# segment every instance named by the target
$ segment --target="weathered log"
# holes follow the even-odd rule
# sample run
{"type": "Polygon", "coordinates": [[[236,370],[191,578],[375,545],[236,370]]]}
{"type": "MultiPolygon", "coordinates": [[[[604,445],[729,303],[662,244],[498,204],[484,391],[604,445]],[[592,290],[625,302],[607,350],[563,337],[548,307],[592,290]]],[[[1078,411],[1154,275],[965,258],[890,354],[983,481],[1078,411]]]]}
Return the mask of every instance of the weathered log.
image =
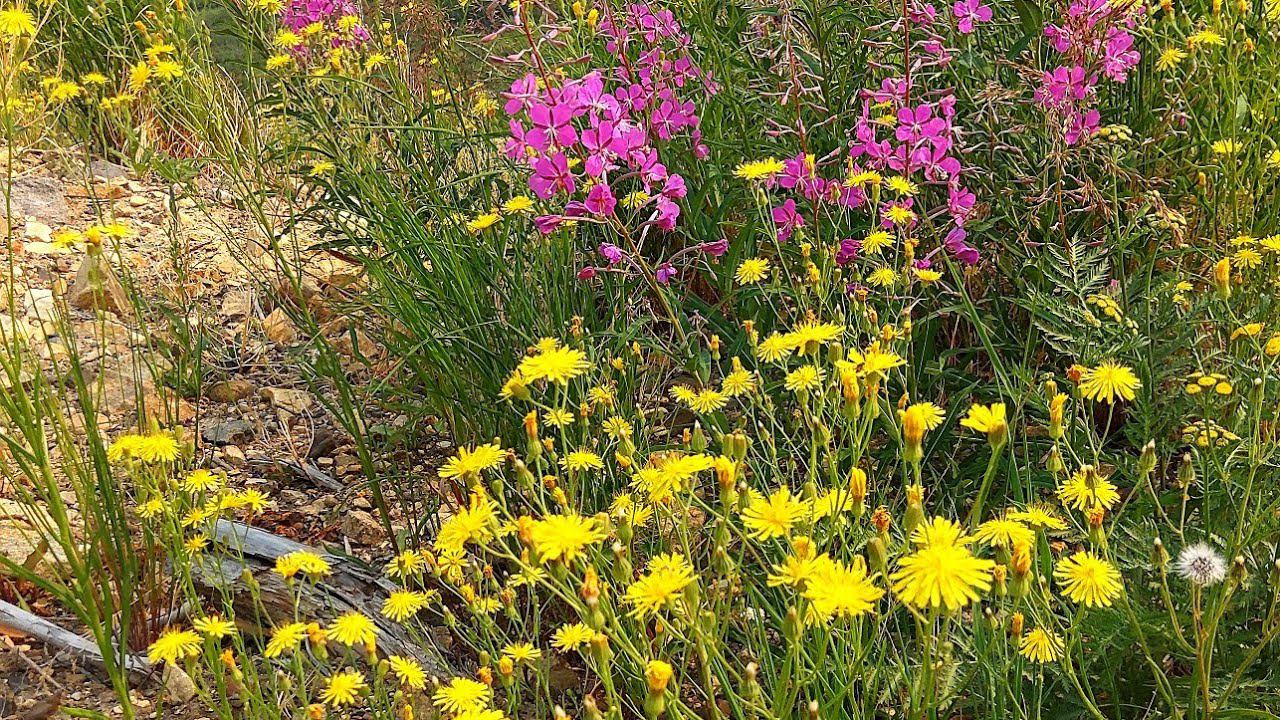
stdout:
{"type": "Polygon", "coordinates": [[[214,539],[231,550],[230,556],[198,565],[195,574],[201,590],[213,598],[230,597],[238,619],[258,618],[259,625],[269,626],[290,622],[295,616],[294,606],[297,587],[288,587],[281,577],[272,571],[278,558],[296,551],[308,551],[324,557],[331,565],[332,573],[319,581],[303,585],[298,610],[301,616],[328,619],[349,611],[359,611],[374,621],[378,634],[378,647],[381,652],[416,658],[430,674],[449,675],[449,665],[434,645],[425,645],[431,638],[416,639],[401,625],[385,619],[381,614],[382,602],[397,587],[380,574],[344,557],[329,554],[298,542],[233,521],[219,520],[214,529],[214,539]],[[256,597],[248,591],[244,576],[246,569],[251,573],[258,587],[256,597]]]}
{"type": "MultiPolygon", "coordinates": [[[[58,651],[67,653],[80,662],[94,666],[100,669],[104,667],[104,659],[96,643],[80,635],[61,627],[46,619],[33,614],[5,601],[0,601],[0,630],[37,639],[45,645],[58,651]]],[[[123,666],[135,679],[142,680],[151,676],[154,669],[144,656],[129,654],[123,657],[123,666]]]]}

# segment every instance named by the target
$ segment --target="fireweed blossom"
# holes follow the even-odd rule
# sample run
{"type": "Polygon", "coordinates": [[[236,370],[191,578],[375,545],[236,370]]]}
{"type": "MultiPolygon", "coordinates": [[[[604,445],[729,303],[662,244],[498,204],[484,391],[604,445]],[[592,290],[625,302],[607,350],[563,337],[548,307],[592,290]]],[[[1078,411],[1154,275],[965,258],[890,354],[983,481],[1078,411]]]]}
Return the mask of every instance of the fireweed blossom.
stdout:
{"type": "Polygon", "coordinates": [[[1100,126],[1100,112],[1095,106],[1096,92],[1103,79],[1119,84],[1127,81],[1129,71],[1139,63],[1142,55],[1134,48],[1135,40],[1131,33],[1145,14],[1143,5],[1126,0],[1074,0],[1059,24],[1049,24],[1044,28],[1045,37],[1066,62],[1042,73],[1034,97],[1049,113],[1051,120],[1059,125],[1067,145],[1076,145],[1094,134],[1100,126]]]}
{"type": "MultiPolygon", "coordinates": [[[[786,242],[805,227],[806,216],[821,217],[823,208],[837,212],[860,209],[876,214],[872,221],[885,230],[900,230],[906,237],[927,217],[934,228],[941,222],[942,248],[963,265],[978,263],[979,252],[967,243],[965,225],[975,206],[977,197],[965,186],[955,96],[950,90],[934,91],[920,86],[930,67],[947,65],[952,57],[944,36],[935,29],[941,26],[935,6],[916,2],[908,7],[908,15],[892,30],[895,36],[901,32],[901,23],[908,22],[913,45],[911,74],[882,78],[878,87],[862,90],[860,114],[854,126],[847,156],[817,158],[801,153],[782,161],[783,170],[760,183],[774,200],[769,215],[779,242],[786,242]],[[837,167],[841,170],[839,177],[823,176],[825,171],[837,167]],[[887,188],[879,187],[884,178],[898,181],[887,188]]],[[[992,9],[979,0],[957,0],[951,8],[959,34],[968,34],[993,18],[992,9]]],[[[836,262],[841,265],[852,263],[863,249],[859,239],[844,238],[836,250],[836,262]]],[[[929,270],[929,259],[918,260],[917,269],[929,270]]]]}
{"type": "MultiPolygon", "coordinates": [[[[642,229],[674,230],[681,212],[678,202],[688,193],[683,177],[669,171],[660,157],[664,146],[679,139],[690,143],[695,157],[703,158],[710,152],[702,141],[696,105],[690,98],[697,88],[713,94],[717,87],[689,55],[691,39],[670,11],[635,2],[622,10],[608,12],[598,25],[607,51],[617,60],[613,67],[598,68],[554,86],[532,72],[516,80],[504,95],[510,133],[505,148],[508,157],[527,166],[529,187],[539,199],[563,203],[559,212],[535,217],[535,226],[543,233],[551,233],[573,218],[609,219],[622,208],[638,218],[642,229]]],[[[623,261],[624,252],[608,242],[598,250],[611,267],[623,261]]],[[[677,275],[675,268],[664,262],[656,279],[664,284],[677,275]]],[[[595,268],[583,268],[578,277],[595,277],[595,268]]]]}

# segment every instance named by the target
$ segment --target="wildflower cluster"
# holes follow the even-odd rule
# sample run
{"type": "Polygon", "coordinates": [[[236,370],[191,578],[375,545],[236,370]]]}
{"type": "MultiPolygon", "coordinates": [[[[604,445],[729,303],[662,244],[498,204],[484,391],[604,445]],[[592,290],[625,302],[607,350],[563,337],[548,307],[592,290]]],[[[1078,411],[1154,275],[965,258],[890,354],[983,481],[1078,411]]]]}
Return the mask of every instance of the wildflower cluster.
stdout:
{"type": "MultiPolygon", "coordinates": [[[[604,14],[598,30],[616,64],[608,68],[597,68],[576,79],[561,82],[545,73],[530,73],[516,80],[504,95],[511,135],[505,146],[509,157],[529,166],[529,189],[542,201],[563,195],[566,202],[552,213],[537,216],[533,222],[545,234],[579,217],[617,228],[634,248],[637,233],[643,234],[649,226],[668,231],[674,229],[681,211],[678,202],[688,192],[682,175],[668,171],[659,149],[675,140],[687,137],[695,157],[705,157],[708,151],[701,138],[695,103],[689,96],[698,88],[714,93],[715,86],[689,53],[690,39],[670,11],[640,2],[604,14]]],[[[614,243],[601,244],[600,253],[610,266],[625,264],[628,254],[614,243]]],[[[673,269],[658,270],[661,283],[671,279],[673,269]]],[[[589,267],[579,274],[589,278],[596,271],[589,267]]]]}
{"type": "Polygon", "coordinates": [[[1059,130],[1068,145],[1077,145],[1099,131],[1101,115],[1096,106],[1097,88],[1103,78],[1119,85],[1127,81],[1129,72],[1142,60],[1132,33],[1146,13],[1143,4],[1126,0],[1073,0],[1059,23],[1046,25],[1044,32],[1054,49],[1067,62],[1044,72],[1035,93],[1036,100],[1049,110],[1051,121],[1059,130]]]}

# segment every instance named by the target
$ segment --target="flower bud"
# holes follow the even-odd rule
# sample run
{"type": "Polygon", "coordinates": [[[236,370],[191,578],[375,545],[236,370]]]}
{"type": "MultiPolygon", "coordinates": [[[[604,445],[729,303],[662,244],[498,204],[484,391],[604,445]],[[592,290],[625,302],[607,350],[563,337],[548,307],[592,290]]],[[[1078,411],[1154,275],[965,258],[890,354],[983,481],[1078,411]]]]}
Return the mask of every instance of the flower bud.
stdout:
{"type": "Polygon", "coordinates": [[[855,467],[851,470],[849,485],[849,491],[853,506],[852,510],[855,518],[860,518],[865,511],[866,507],[865,501],[868,489],[867,486],[867,475],[861,468],[855,467]]]}
{"type": "Polygon", "coordinates": [[[1155,567],[1160,568],[1166,567],[1170,559],[1170,556],[1162,540],[1158,536],[1153,540],[1152,557],[1152,562],[1155,567]]]}
{"type": "Polygon", "coordinates": [[[1149,440],[1143,447],[1137,465],[1137,471],[1140,476],[1145,477],[1149,475],[1154,470],[1156,463],[1156,456],[1154,440],[1149,440]]]}
{"type": "Polygon", "coordinates": [[[1237,586],[1243,583],[1247,577],[1247,568],[1245,558],[1241,555],[1237,555],[1233,560],[1229,572],[1229,577],[1230,581],[1233,585],[1237,586]]]}
{"type": "Polygon", "coordinates": [[[1223,258],[1214,265],[1213,272],[1213,281],[1216,293],[1221,299],[1225,300],[1230,298],[1232,293],[1231,282],[1231,264],[1229,258],[1223,258]]]}
{"type": "Polygon", "coordinates": [[[669,684],[673,676],[673,669],[668,663],[658,660],[652,660],[647,663],[645,670],[646,685],[648,692],[644,704],[645,715],[652,720],[662,715],[665,709],[665,696],[669,684]]]}
{"type": "Polygon", "coordinates": [[[1185,491],[1195,482],[1195,470],[1190,453],[1184,453],[1179,467],[1177,476],[1180,487],[1185,491]]]}
{"type": "Polygon", "coordinates": [[[888,558],[888,551],[885,543],[880,536],[874,536],[868,542],[866,548],[867,559],[869,568],[876,572],[883,573],[887,572],[888,558]]]}
{"type": "Polygon", "coordinates": [[[1058,449],[1055,445],[1049,452],[1046,458],[1046,469],[1051,473],[1056,475],[1065,471],[1066,467],[1058,449]]]}
{"type": "Polygon", "coordinates": [[[908,505],[904,518],[903,529],[906,537],[910,538],[915,528],[925,521],[925,515],[923,505],[923,488],[919,484],[908,487],[907,492],[908,505]]]}

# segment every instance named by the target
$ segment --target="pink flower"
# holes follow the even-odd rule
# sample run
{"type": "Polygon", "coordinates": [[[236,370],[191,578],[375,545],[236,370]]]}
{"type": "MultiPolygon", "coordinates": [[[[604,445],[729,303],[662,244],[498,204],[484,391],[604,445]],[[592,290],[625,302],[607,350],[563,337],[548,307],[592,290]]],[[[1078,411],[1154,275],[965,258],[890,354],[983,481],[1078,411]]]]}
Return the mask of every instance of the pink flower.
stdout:
{"type": "Polygon", "coordinates": [[[991,8],[983,4],[981,0],[956,0],[952,8],[957,24],[957,30],[963,34],[973,33],[976,24],[990,22],[993,16],[991,8]]]}
{"type": "Polygon", "coordinates": [[[588,192],[584,204],[587,210],[593,214],[601,216],[612,215],[616,205],[616,200],[609,186],[603,183],[599,183],[592,186],[588,192]]]}

